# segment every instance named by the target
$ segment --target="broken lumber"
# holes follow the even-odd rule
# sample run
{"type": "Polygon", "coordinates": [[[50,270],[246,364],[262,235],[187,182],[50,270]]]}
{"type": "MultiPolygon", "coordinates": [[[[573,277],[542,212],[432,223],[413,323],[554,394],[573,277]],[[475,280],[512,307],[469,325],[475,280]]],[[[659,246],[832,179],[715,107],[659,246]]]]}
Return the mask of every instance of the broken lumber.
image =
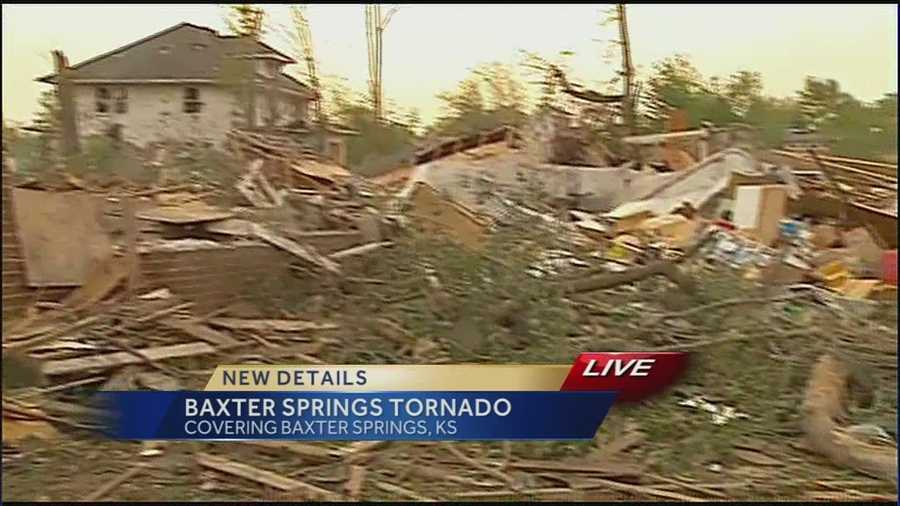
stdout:
{"type": "MultiPolygon", "coordinates": [[[[46,362],[43,366],[43,373],[49,376],[111,368],[122,366],[141,363],[142,359],[129,352],[115,352],[115,353],[46,362]]],[[[152,361],[216,353],[216,349],[204,342],[191,343],[140,349],[142,355],[152,361]]]]}
{"type": "Polygon", "coordinates": [[[303,246],[293,241],[275,233],[260,224],[254,224],[253,230],[255,236],[279,248],[284,250],[301,259],[335,274],[341,274],[341,268],[337,263],[330,259],[321,255],[312,248],[303,246]]]}
{"type": "Polygon", "coordinates": [[[338,328],[338,325],[329,323],[319,323],[303,320],[269,319],[249,319],[225,317],[216,317],[208,320],[211,326],[227,328],[233,330],[247,330],[270,331],[293,332],[299,332],[311,330],[333,330],[338,328]]]}
{"type": "Polygon", "coordinates": [[[376,242],[353,247],[330,254],[329,257],[333,260],[339,260],[350,257],[367,254],[368,253],[393,244],[391,241],[383,241],[381,242],[376,242]]]}
{"type": "Polygon", "coordinates": [[[126,259],[119,257],[111,257],[97,265],[88,275],[88,279],[83,285],[72,292],[62,301],[63,307],[75,311],[80,311],[100,301],[110,293],[124,280],[130,275],[130,267],[126,259]]]}
{"type": "Polygon", "coordinates": [[[380,481],[374,481],[375,486],[383,491],[405,497],[416,501],[425,502],[433,502],[433,499],[425,497],[403,487],[380,481]]]}
{"type": "Polygon", "coordinates": [[[269,208],[274,207],[267,201],[265,197],[254,181],[254,179],[260,171],[260,169],[264,163],[262,159],[256,159],[251,164],[246,174],[235,184],[235,188],[255,207],[262,208],[269,208]]]}
{"type": "Polygon", "coordinates": [[[203,467],[253,481],[283,491],[303,491],[311,494],[310,499],[341,499],[338,494],[325,489],[280,475],[276,473],[256,468],[247,464],[243,464],[212,455],[202,453],[195,456],[198,463],[203,467]]]}
{"type": "Polygon", "coordinates": [[[42,327],[38,329],[44,335],[29,333],[35,337],[26,340],[18,341],[15,336],[7,338],[3,346],[5,350],[29,350],[53,340],[64,336],[69,333],[91,325],[101,319],[101,316],[91,316],[62,327],[50,325],[42,327]]]}
{"type": "Polygon", "coordinates": [[[91,502],[99,500],[118,487],[139,474],[149,466],[145,463],[139,463],[130,468],[129,470],[113,479],[94,491],[94,492],[85,497],[85,501],[91,502]]]}
{"type": "Polygon", "coordinates": [[[631,466],[620,463],[612,463],[605,465],[601,462],[594,463],[576,464],[561,463],[536,460],[522,460],[524,461],[513,462],[509,464],[509,468],[530,471],[544,471],[564,473],[575,473],[597,475],[606,477],[625,478],[639,478],[643,475],[644,471],[643,467],[631,466]]]}
{"type": "Polygon", "coordinates": [[[296,454],[306,461],[319,463],[332,462],[341,457],[342,452],[324,447],[312,445],[299,442],[289,441],[281,441],[249,440],[244,442],[259,447],[289,451],[296,454]]]}
{"type": "Polygon", "coordinates": [[[344,490],[351,499],[358,500],[364,483],[367,471],[365,467],[357,465],[351,465],[349,468],[349,476],[344,486],[344,490]]]}
{"type": "Polygon", "coordinates": [[[159,323],[167,327],[174,329],[211,344],[219,346],[225,346],[237,343],[230,337],[214,330],[205,325],[194,320],[185,320],[174,317],[170,317],[159,321],[159,323]]]}

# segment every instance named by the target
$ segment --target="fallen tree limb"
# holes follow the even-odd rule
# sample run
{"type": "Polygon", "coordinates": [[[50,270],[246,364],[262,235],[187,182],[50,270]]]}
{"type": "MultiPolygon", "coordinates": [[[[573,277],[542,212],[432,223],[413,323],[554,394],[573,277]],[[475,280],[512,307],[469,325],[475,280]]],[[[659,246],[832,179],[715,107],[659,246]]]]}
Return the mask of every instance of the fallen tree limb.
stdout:
{"type": "Polygon", "coordinates": [[[728,307],[736,305],[778,302],[783,302],[803,298],[807,296],[806,294],[793,294],[771,297],[749,298],[734,298],[694,307],[684,311],[668,313],[657,316],[644,326],[649,327],[667,319],[675,318],[679,318],[724,307],[728,307]]]}
{"type": "Polygon", "coordinates": [[[684,350],[709,346],[722,343],[742,341],[752,339],[761,339],[768,336],[789,337],[812,334],[814,331],[805,328],[803,329],[798,329],[786,332],[761,334],[750,332],[713,339],[683,344],[666,345],[648,350],[653,352],[676,351],[680,352],[684,350]]]}
{"type": "Polygon", "coordinates": [[[677,285],[685,292],[689,294],[696,293],[696,286],[694,280],[680,271],[675,262],[663,261],[643,266],[634,268],[621,272],[611,273],[572,282],[566,291],[570,293],[579,293],[607,289],[645,279],[657,275],[663,275],[677,285]]]}
{"type": "Polygon", "coordinates": [[[897,448],[870,444],[855,438],[836,422],[845,416],[845,396],[851,375],[844,365],[830,355],[823,355],[814,367],[806,391],[803,406],[803,426],[809,447],[817,453],[826,457],[836,465],[848,467],[868,475],[896,483],[898,470],[897,463],[897,448]]]}
{"type": "Polygon", "coordinates": [[[696,255],[715,235],[715,229],[707,226],[698,234],[698,238],[688,247],[684,251],[683,255],[677,259],[657,262],[644,266],[636,267],[622,272],[606,273],[596,276],[574,280],[567,289],[567,293],[580,293],[611,288],[641,280],[656,275],[664,275],[672,281],[688,294],[693,294],[697,291],[694,280],[680,271],[678,265],[696,255]]]}

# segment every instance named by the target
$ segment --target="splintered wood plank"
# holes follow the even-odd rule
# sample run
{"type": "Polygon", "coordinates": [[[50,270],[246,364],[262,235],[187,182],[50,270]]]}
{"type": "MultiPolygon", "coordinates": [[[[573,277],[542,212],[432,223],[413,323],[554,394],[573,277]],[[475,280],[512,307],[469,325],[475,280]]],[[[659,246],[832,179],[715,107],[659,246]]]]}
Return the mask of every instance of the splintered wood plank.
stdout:
{"type": "Polygon", "coordinates": [[[292,452],[300,456],[304,459],[314,462],[329,462],[334,461],[341,457],[342,453],[338,450],[299,442],[289,441],[267,441],[260,440],[256,441],[246,441],[246,443],[255,446],[292,452]]]}
{"type": "Polygon", "coordinates": [[[310,330],[333,330],[338,328],[338,325],[329,323],[319,323],[302,320],[270,319],[250,319],[223,317],[217,317],[209,319],[209,323],[214,326],[237,330],[279,331],[284,332],[298,332],[310,330]]]}
{"type": "Polygon", "coordinates": [[[336,274],[340,274],[341,270],[340,266],[332,260],[321,255],[312,248],[303,246],[292,240],[286,238],[275,233],[263,226],[258,224],[254,224],[254,235],[259,238],[279,248],[284,250],[301,259],[323,268],[328,271],[336,274]]]}
{"type": "Polygon", "coordinates": [[[303,491],[320,499],[339,499],[339,495],[328,490],[280,475],[276,473],[208,454],[200,453],[195,458],[201,466],[221,472],[253,481],[283,491],[303,491]]]}
{"type": "Polygon", "coordinates": [[[67,296],[62,302],[63,307],[72,311],[79,311],[89,307],[102,300],[116,288],[129,275],[130,267],[126,259],[118,257],[112,257],[95,265],[91,270],[86,282],[67,296]]]}
{"type": "Polygon", "coordinates": [[[178,225],[182,225],[215,221],[222,220],[235,217],[233,213],[212,208],[203,207],[194,205],[196,206],[170,207],[163,207],[147,210],[137,214],[138,218],[145,220],[178,225]]]}
{"type": "MultiPolygon", "coordinates": [[[[129,352],[115,352],[115,353],[46,362],[43,366],[43,373],[49,376],[80,372],[106,369],[133,364],[138,364],[144,362],[141,358],[129,352]]],[[[191,343],[150,348],[146,348],[138,350],[142,355],[153,361],[216,353],[216,349],[204,342],[191,343]]]]}
{"type": "Polygon", "coordinates": [[[212,329],[205,325],[194,320],[187,320],[174,317],[169,317],[161,320],[159,323],[170,328],[181,331],[191,336],[211,344],[222,346],[236,344],[237,341],[226,335],[212,329]]]}

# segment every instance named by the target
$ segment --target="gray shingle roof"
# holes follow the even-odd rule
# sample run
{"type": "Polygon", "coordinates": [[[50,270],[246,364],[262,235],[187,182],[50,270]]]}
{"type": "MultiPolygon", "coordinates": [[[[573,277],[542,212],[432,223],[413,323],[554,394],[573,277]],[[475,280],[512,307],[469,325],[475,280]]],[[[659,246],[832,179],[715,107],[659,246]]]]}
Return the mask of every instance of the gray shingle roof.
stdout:
{"type": "MultiPolygon", "coordinates": [[[[259,41],[248,41],[235,36],[220,36],[212,29],[187,23],[181,23],[174,26],[111,51],[72,66],[72,78],[78,80],[215,80],[219,78],[224,58],[229,56],[250,53],[259,57],[274,58],[290,63],[296,63],[293,59],[259,41]]],[[[278,79],[280,85],[299,91],[312,92],[306,85],[284,74],[279,74],[278,79]]],[[[55,73],[37,78],[40,82],[55,83],[55,73]]]]}

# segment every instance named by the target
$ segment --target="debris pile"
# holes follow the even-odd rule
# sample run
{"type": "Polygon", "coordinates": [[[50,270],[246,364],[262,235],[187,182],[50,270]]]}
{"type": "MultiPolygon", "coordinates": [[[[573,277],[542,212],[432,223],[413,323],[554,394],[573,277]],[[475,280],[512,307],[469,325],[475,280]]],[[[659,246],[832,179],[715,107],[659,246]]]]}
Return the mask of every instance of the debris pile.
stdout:
{"type": "MultiPolygon", "coordinates": [[[[243,169],[227,185],[103,189],[86,186],[73,193],[4,187],[4,201],[13,200],[15,246],[3,249],[24,271],[14,280],[24,302],[17,319],[4,322],[4,478],[17,480],[35,458],[67,458],[45,442],[65,440],[77,452],[99,443],[88,440],[97,390],[202,389],[217,364],[278,364],[504,362],[531,363],[570,362],[579,351],[695,351],[700,357],[692,374],[670,395],[612,414],[593,442],[554,445],[535,443],[334,443],[260,442],[139,445],[109,442],[110,453],[95,457],[116,461],[117,479],[97,477],[90,498],[138,496],[133,484],[161,472],[184,487],[178,492],[205,499],[250,496],[274,500],[668,499],[685,501],[783,496],[787,488],[814,498],[852,489],[858,498],[889,498],[889,468],[869,466],[868,448],[850,443],[868,434],[896,440],[887,412],[896,398],[896,315],[886,309],[896,300],[896,238],[883,231],[897,211],[860,212],[875,202],[854,189],[835,213],[817,212],[806,201],[830,184],[815,185],[802,168],[765,166],[746,148],[713,145],[704,133],[629,139],[640,145],[663,144],[670,171],[636,160],[607,167],[554,164],[534,139],[505,128],[430,146],[393,174],[367,181],[283,138],[238,130],[231,134],[234,161],[243,169]],[[814,363],[828,352],[872,369],[876,401],[861,409],[844,406],[845,381],[814,363]],[[865,481],[832,464],[862,471],[879,479],[865,481]],[[212,202],[225,191],[233,198],[231,207],[212,202]],[[258,290],[247,279],[282,287],[258,290]],[[833,388],[819,385],[821,378],[839,379],[833,388]],[[814,438],[810,447],[799,444],[804,433],[814,438]],[[797,481],[814,472],[818,481],[797,481]],[[801,384],[813,372],[805,394],[801,384]]],[[[850,172],[872,197],[889,176],[870,168],[850,172]]],[[[825,162],[849,167],[847,159],[825,162]]]]}

